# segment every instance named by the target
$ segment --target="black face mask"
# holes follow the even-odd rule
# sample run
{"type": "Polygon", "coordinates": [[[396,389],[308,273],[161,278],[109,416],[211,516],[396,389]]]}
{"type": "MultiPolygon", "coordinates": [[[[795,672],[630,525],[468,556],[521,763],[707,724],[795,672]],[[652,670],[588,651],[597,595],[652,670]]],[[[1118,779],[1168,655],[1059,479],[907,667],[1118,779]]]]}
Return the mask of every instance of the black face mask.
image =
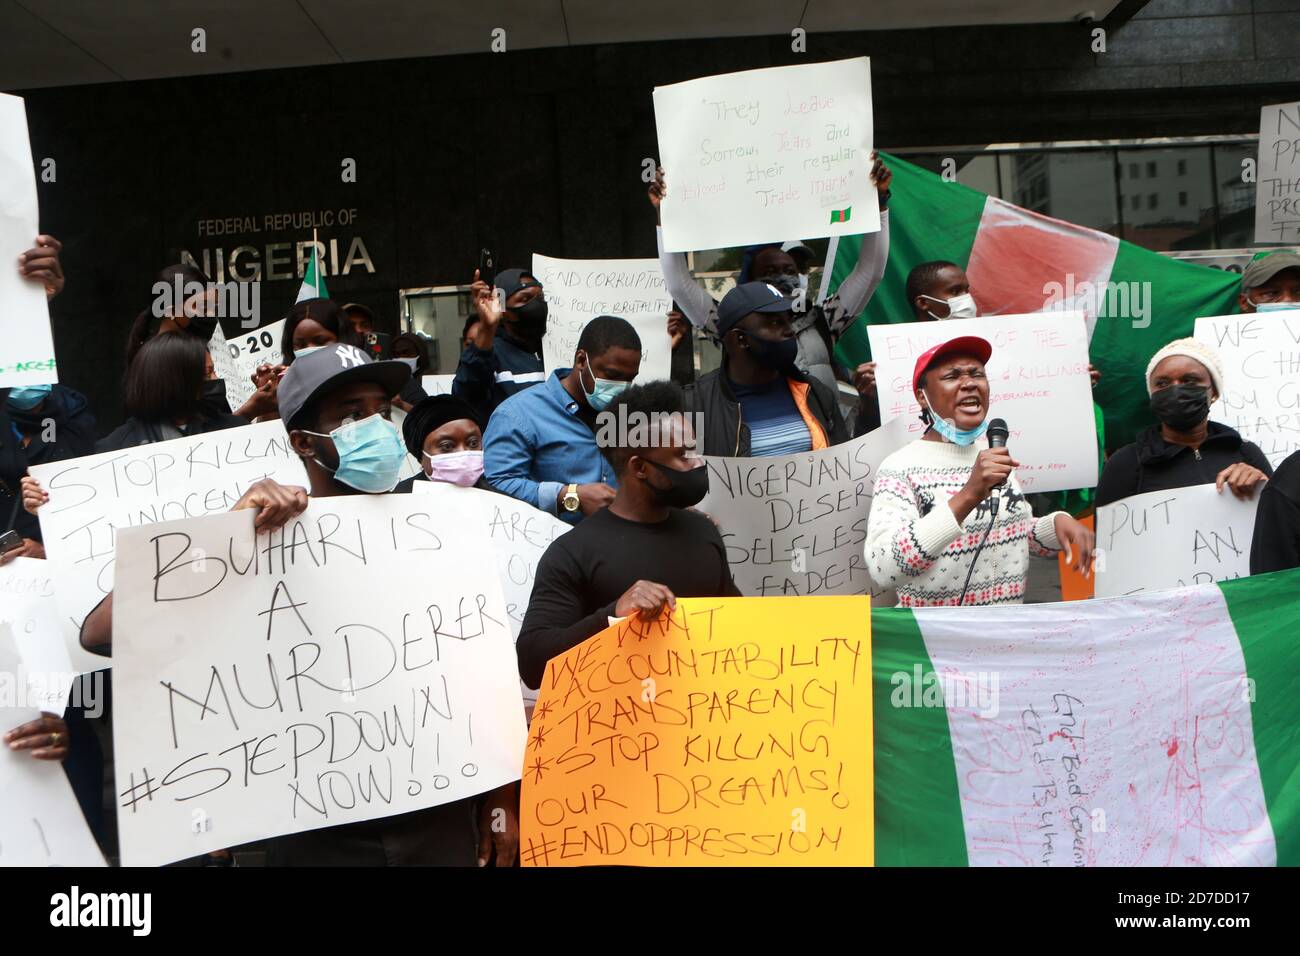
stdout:
{"type": "Polygon", "coordinates": [[[1209,406],[1209,390],[1201,386],[1181,384],[1167,387],[1154,392],[1150,399],[1150,406],[1153,412],[1162,423],[1177,431],[1188,431],[1208,418],[1209,406]]]}
{"type": "Polygon", "coordinates": [[[773,340],[762,338],[756,335],[746,335],[750,354],[757,363],[766,368],[778,371],[784,371],[794,365],[798,352],[798,342],[795,337],[773,340]]]}
{"type": "Polygon", "coordinates": [[[707,466],[694,468],[687,471],[682,471],[645,459],[646,463],[652,466],[669,479],[670,484],[668,488],[661,488],[647,482],[657,503],[666,507],[681,508],[689,508],[699,503],[706,496],[709,487],[708,470],[707,466]]]}
{"type": "Polygon", "coordinates": [[[226,382],[221,379],[203,381],[201,404],[204,409],[213,413],[231,414],[226,393],[226,382]]]}
{"type": "Polygon", "coordinates": [[[548,305],[544,297],[539,295],[530,300],[525,305],[508,310],[513,316],[520,331],[528,335],[534,335],[539,337],[545,333],[547,325],[548,311],[548,305]]]}

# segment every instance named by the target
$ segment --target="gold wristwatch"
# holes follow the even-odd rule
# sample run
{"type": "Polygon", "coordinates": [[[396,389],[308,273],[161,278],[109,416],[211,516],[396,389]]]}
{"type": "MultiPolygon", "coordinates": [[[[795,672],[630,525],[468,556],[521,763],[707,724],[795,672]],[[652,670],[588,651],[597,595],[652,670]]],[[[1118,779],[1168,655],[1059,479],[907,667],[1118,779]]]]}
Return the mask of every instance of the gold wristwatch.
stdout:
{"type": "Polygon", "coordinates": [[[561,500],[562,505],[565,510],[570,513],[577,512],[580,507],[580,501],[577,491],[578,487],[576,483],[570,483],[565,488],[561,500]]]}

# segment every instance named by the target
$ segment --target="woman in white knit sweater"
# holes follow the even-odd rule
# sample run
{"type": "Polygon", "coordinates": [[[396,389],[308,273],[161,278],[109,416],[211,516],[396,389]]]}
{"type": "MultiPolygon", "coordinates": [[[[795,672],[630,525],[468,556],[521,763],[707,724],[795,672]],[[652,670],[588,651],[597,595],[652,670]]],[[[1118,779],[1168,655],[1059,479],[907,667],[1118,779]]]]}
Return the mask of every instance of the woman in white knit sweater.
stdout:
{"type": "Polygon", "coordinates": [[[1022,603],[1029,555],[1053,556],[1063,548],[1076,571],[1090,571],[1094,535],[1064,511],[1035,518],[1012,471],[1018,464],[1006,448],[988,448],[982,438],[987,427],[989,385],[984,369],[993,349],[986,340],[967,335],[936,346],[918,357],[912,383],[927,429],[922,438],[886,458],[877,474],[864,549],[869,571],[877,585],[896,589],[900,606],[987,605],[1022,603]],[[996,517],[992,517],[991,491],[1002,483],[996,517]],[[972,574],[971,565],[982,539],[986,539],[972,574]]]}

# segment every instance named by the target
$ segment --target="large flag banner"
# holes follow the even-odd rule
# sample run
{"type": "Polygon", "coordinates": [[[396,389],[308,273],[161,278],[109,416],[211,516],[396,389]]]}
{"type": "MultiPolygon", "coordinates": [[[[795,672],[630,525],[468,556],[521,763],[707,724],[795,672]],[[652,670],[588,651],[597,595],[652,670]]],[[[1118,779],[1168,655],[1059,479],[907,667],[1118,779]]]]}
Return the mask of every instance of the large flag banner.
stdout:
{"type": "Polygon", "coordinates": [[[1249,561],[1259,494],[1242,502],[1227,488],[1220,492],[1210,483],[1136,495],[1097,508],[1095,593],[1098,598],[1221,581],[1249,576],[1249,561]]]}
{"type": "MultiPolygon", "coordinates": [[[[480,535],[494,554],[496,571],[502,588],[507,618],[513,639],[517,641],[527,610],[538,563],[552,541],[574,527],[556,517],[510,496],[478,488],[463,488],[443,482],[415,481],[411,488],[435,501],[438,508],[474,515],[480,535]]],[[[521,683],[521,692],[526,705],[536,701],[536,692],[521,683]]]]}
{"type": "Polygon", "coordinates": [[[64,633],[74,668],[89,672],[109,665],[109,659],[87,653],[80,647],[79,632],[86,615],[112,590],[115,531],[147,524],[228,511],[254,482],[269,477],[283,484],[307,486],[306,474],[280,421],[272,421],[30,467],[30,473],[39,480],[51,498],[38,512],[47,557],[59,583],[57,597],[62,613],[64,633]]]}
{"type": "Polygon", "coordinates": [[[227,339],[219,322],[209,342],[209,351],[212,356],[216,375],[225,382],[227,402],[232,410],[238,410],[255,391],[250,375],[262,364],[278,365],[283,363],[282,342],[285,320],[282,319],[258,329],[241,333],[232,339],[227,339]]]}
{"type": "Polygon", "coordinates": [[[660,208],[665,250],[672,252],[728,247],[801,238],[869,233],[881,228],[876,190],[870,179],[873,126],[870,59],[861,58],[716,75],[655,88],[653,97],[661,166],[665,168],[668,192],[660,208]]]}
{"type": "Polygon", "coordinates": [[[881,609],[873,612],[876,862],[883,866],[1255,866],[1300,864],[1300,687],[1300,644],[1294,640],[1297,570],[1210,585],[1083,602],[974,608],[881,609]]]}
{"type": "Polygon", "coordinates": [[[863,553],[868,516],[877,470],[884,459],[910,441],[903,421],[895,421],[846,443],[809,453],[756,458],[704,457],[709,471],[709,493],[697,507],[714,519],[723,538],[732,575],[742,594],[750,597],[887,594],[872,584],[863,553]]]}
{"type": "Polygon", "coordinates": [[[669,379],[671,375],[671,342],[667,330],[667,318],[672,305],[658,261],[653,259],[581,260],[558,259],[534,253],[532,261],[533,274],[543,284],[548,308],[547,332],[543,340],[543,361],[548,375],[557,369],[572,367],[575,350],[583,328],[596,316],[611,315],[626,319],[634,326],[643,346],[637,383],[669,379]]]}
{"type": "Polygon", "coordinates": [[[33,246],[40,231],[36,181],[23,98],[0,93],[0,264],[0,338],[5,344],[0,360],[0,387],[6,387],[54,383],[58,380],[47,298],[42,283],[23,278],[16,269],[19,256],[33,246]]]}
{"type": "MultiPolygon", "coordinates": [[[[30,751],[11,751],[8,746],[0,746],[0,793],[4,794],[3,810],[0,814],[0,867],[104,867],[105,862],[86,823],[61,763],[33,758],[30,751]]],[[[0,621],[0,678],[10,679],[43,665],[26,657],[9,622],[0,621]]],[[[7,694],[0,697],[0,735],[36,718],[44,708],[9,699],[7,694]]]]}
{"type": "Polygon", "coordinates": [[[1260,243],[1292,243],[1300,241],[1300,102],[1285,103],[1261,107],[1259,138],[1259,149],[1256,175],[1255,242],[1260,243]]]}
{"type": "Polygon", "coordinates": [[[925,428],[911,387],[916,358],[933,346],[957,336],[976,335],[992,344],[992,354],[986,368],[990,393],[988,419],[1002,417],[1010,428],[1008,447],[1020,465],[1015,474],[1025,492],[1037,493],[1095,486],[1098,476],[1096,426],[1088,368],[1088,344],[1081,312],[1056,313],[1051,312],[869,327],[882,423],[904,417],[913,437],[920,437],[925,428]]]}
{"type": "MultiPolygon", "coordinates": [[[[16,556],[0,568],[0,627],[8,626],[24,666],[25,680],[14,680],[13,691],[23,695],[19,703],[58,716],[63,715],[74,683],[80,672],[74,670],[64,638],[60,614],[56,602],[56,585],[51,564],[44,560],[16,556]]],[[[0,681],[9,675],[0,670],[0,681]]]]}
{"type": "Polygon", "coordinates": [[[548,663],[529,732],[522,784],[520,851],[523,866],[632,865],[668,866],[871,865],[873,858],[870,605],[867,597],[683,599],[659,620],[624,619],[548,663]]]}
{"type": "Polygon", "coordinates": [[[255,535],[252,510],[121,530],[114,607],[114,734],[119,826],[123,865],[155,865],[267,837],[399,814],[470,797],[519,779],[526,730],[513,645],[498,584],[475,522],[457,513],[433,510],[421,495],[360,496],[314,499],[304,513],[272,533],[255,535]]]}
{"type": "MultiPolygon", "coordinates": [[[[1091,363],[1103,373],[1093,396],[1104,412],[1106,441],[1114,447],[1128,443],[1139,430],[1153,422],[1143,376],[1148,360],[1170,340],[1191,335],[1196,316],[1228,314],[1236,309],[1239,275],[1173,259],[1101,232],[1034,213],[935,174],[896,157],[881,155],[894,173],[890,219],[890,254],[885,276],[863,313],[867,321],[849,328],[836,348],[840,360],[851,368],[871,357],[866,329],[872,325],[915,321],[904,286],[912,268],[928,260],[947,259],[965,268],[981,315],[1032,313],[1048,308],[1079,308],[1093,326],[1090,347],[1091,363]]],[[[861,239],[851,236],[840,238],[829,261],[827,287],[832,293],[857,261],[861,239]]]]}
{"type": "Polygon", "coordinates": [[[1294,451],[1300,450],[1300,309],[1280,312],[1197,318],[1194,337],[1217,350],[1224,369],[1224,393],[1211,407],[1210,418],[1233,428],[1245,439],[1259,446],[1275,469],[1294,451]]]}

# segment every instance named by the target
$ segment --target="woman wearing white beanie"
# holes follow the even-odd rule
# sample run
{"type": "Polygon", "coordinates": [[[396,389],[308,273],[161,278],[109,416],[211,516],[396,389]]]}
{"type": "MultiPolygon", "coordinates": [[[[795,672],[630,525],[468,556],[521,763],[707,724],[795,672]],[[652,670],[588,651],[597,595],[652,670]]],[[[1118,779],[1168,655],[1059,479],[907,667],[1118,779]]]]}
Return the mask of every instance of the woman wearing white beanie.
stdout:
{"type": "Polygon", "coordinates": [[[1221,494],[1225,486],[1239,498],[1247,499],[1273,474],[1267,458],[1257,446],[1244,440],[1233,428],[1209,420],[1209,406],[1223,394],[1223,367],[1215,350],[1192,337],[1171,341],[1153,356],[1147,368],[1146,378],[1152,411],[1160,422],[1141,431],[1134,442],[1121,448],[1107,459],[1097,487],[1096,502],[1098,507],[1134,495],[1214,482],[1221,494]]]}

